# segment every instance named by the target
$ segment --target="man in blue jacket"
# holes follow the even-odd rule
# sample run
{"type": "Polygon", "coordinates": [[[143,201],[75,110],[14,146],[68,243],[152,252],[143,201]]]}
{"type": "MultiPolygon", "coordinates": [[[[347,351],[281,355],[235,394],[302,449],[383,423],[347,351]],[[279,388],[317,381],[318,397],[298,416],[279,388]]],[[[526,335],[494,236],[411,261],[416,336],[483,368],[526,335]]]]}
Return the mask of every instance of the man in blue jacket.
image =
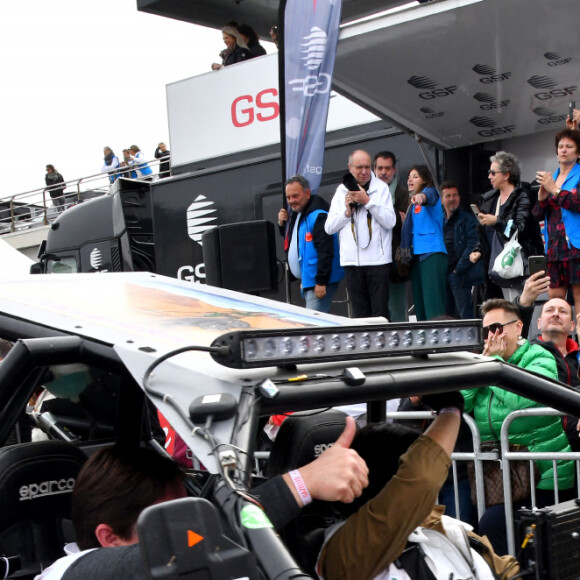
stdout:
{"type": "MultiPolygon", "coordinates": [[[[311,195],[309,182],[302,176],[297,175],[290,178],[285,185],[286,199],[292,211],[285,246],[288,257],[288,262],[292,275],[301,281],[301,289],[306,302],[306,308],[328,313],[339,282],[345,276],[340,264],[337,235],[327,235],[324,228],[328,214],[329,204],[317,195],[311,195]]],[[[287,210],[283,208],[278,215],[278,224],[283,234],[289,218],[287,210]]]]}
{"type": "Polygon", "coordinates": [[[444,210],[444,240],[448,255],[446,314],[464,319],[475,318],[474,313],[472,295],[472,286],[483,283],[483,266],[478,262],[474,264],[469,260],[469,256],[478,241],[478,222],[474,216],[460,208],[460,197],[457,185],[449,180],[441,184],[441,200],[444,210]]]}

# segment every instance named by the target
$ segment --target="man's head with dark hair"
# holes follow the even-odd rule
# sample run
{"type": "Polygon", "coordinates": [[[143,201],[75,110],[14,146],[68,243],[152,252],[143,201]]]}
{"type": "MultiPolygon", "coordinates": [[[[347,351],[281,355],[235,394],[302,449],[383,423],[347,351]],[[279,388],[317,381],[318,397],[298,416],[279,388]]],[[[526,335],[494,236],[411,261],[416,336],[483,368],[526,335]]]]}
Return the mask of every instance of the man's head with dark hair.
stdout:
{"type": "Polygon", "coordinates": [[[369,470],[368,476],[369,484],[363,491],[362,495],[349,504],[336,502],[335,506],[343,516],[347,517],[356,512],[369,500],[377,495],[396,473],[399,467],[399,459],[419,436],[419,432],[408,427],[396,424],[369,424],[359,431],[354,438],[351,448],[357,452],[366,463],[369,470]]]}
{"type": "Polygon", "coordinates": [[[396,157],[391,151],[381,151],[374,156],[373,163],[373,169],[377,178],[388,184],[390,184],[396,173],[396,157]]]}
{"type": "Polygon", "coordinates": [[[485,343],[484,354],[489,354],[490,348],[493,354],[500,356],[503,360],[508,361],[519,348],[523,325],[519,308],[516,304],[503,299],[496,298],[485,301],[481,307],[483,336],[485,343]]]}
{"type": "Polygon", "coordinates": [[[311,196],[310,184],[307,179],[300,175],[295,175],[288,179],[285,184],[285,193],[288,205],[292,210],[294,212],[303,212],[310,200],[311,196]]]}
{"type": "Polygon", "coordinates": [[[304,190],[310,189],[310,185],[309,182],[304,176],[300,175],[295,175],[291,177],[285,182],[285,186],[295,183],[299,184],[304,190]]]}
{"type": "Polygon", "coordinates": [[[109,447],[101,449],[87,460],[79,474],[72,495],[72,519],[77,538],[77,543],[81,550],[93,548],[133,544],[137,542],[136,527],[137,519],[142,510],[154,504],[185,496],[185,490],[182,483],[183,473],[175,462],[149,449],[142,448],[132,449],[122,449],[118,447],[109,447]]]}
{"type": "Polygon", "coordinates": [[[394,166],[396,166],[397,160],[396,161],[396,156],[390,151],[383,151],[376,153],[373,159],[373,164],[375,164],[378,158],[390,159],[392,161],[394,166]]]}
{"type": "Polygon", "coordinates": [[[440,184],[440,190],[442,191],[445,189],[452,188],[459,189],[457,184],[453,181],[451,180],[447,180],[440,184]]]}
{"type": "Polygon", "coordinates": [[[442,204],[448,219],[460,206],[460,196],[458,187],[453,181],[445,181],[440,185],[441,202],[442,204]]]}
{"type": "Polygon", "coordinates": [[[491,311],[493,310],[500,309],[512,314],[516,316],[521,321],[521,314],[518,306],[511,302],[501,298],[493,298],[489,299],[482,303],[480,309],[482,317],[483,317],[491,311]]]}

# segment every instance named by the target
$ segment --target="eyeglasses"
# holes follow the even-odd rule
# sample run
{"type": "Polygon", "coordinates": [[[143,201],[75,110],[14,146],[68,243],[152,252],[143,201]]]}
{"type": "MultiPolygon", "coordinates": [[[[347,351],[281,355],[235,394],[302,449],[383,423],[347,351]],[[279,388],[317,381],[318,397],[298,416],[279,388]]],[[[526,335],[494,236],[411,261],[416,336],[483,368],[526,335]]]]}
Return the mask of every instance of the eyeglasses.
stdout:
{"type": "Polygon", "coordinates": [[[489,175],[495,176],[498,173],[505,173],[501,171],[489,170],[488,172],[488,176],[489,175]]]}
{"type": "Polygon", "coordinates": [[[502,323],[496,322],[482,328],[484,337],[490,333],[495,334],[498,330],[503,333],[504,326],[514,323],[518,321],[518,318],[513,320],[506,323],[502,323]]]}

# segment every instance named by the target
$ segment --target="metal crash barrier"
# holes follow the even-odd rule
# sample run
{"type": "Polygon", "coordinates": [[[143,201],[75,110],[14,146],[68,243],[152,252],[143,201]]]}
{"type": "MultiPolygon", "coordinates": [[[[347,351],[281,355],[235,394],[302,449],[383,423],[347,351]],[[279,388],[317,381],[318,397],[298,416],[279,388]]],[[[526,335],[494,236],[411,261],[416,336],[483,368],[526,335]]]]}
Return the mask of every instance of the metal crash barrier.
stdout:
{"type": "MultiPolygon", "coordinates": [[[[476,490],[478,519],[481,518],[486,508],[483,472],[483,461],[499,461],[502,469],[508,549],[511,555],[516,556],[514,510],[512,500],[512,489],[509,469],[503,468],[511,461],[524,460],[529,462],[530,466],[531,494],[531,508],[537,507],[536,500],[536,484],[533,464],[533,460],[545,460],[553,462],[554,474],[554,504],[559,504],[558,471],[557,462],[563,460],[571,460],[576,462],[576,482],[578,497],[580,497],[580,452],[509,452],[509,429],[514,420],[522,417],[541,416],[563,416],[564,414],[554,409],[546,407],[528,409],[515,411],[509,414],[502,426],[500,436],[500,452],[481,452],[481,437],[475,421],[471,416],[464,414],[463,419],[470,429],[473,439],[473,452],[454,452],[451,457],[452,463],[456,513],[458,518],[461,519],[458,488],[457,467],[457,461],[474,461],[475,483],[476,490]]],[[[389,419],[403,420],[424,419],[430,420],[435,417],[434,413],[427,411],[420,412],[403,412],[389,413],[389,419]]]]}

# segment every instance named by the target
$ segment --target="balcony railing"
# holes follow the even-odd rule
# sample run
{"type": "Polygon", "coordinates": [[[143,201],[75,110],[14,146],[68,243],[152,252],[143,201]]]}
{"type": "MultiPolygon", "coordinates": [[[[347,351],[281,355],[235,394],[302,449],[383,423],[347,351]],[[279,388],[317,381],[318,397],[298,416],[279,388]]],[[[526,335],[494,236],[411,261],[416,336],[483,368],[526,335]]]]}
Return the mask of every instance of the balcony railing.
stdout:
{"type": "MultiPolygon", "coordinates": [[[[33,227],[48,225],[57,218],[60,213],[81,202],[94,197],[107,194],[111,186],[110,173],[98,173],[70,180],[53,186],[40,188],[0,198],[0,235],[29,229],[33,227]],[[64,185],[65,189],[62,195],[53,199],[50,195],[50,189],[56,189],[61,190],[64,185]]],[[[130,172],[135,170],[134,166],[116,168],[114,174],[121,177],[128,177],[130,172]]],[[[153,169],[159,168],[160,160],[156,159],[145,162],[153,169]]],[[[159,179],[159,174],[155,173],[145,178],[136,178],[141,181],[155,179],[159,179]]]]}

